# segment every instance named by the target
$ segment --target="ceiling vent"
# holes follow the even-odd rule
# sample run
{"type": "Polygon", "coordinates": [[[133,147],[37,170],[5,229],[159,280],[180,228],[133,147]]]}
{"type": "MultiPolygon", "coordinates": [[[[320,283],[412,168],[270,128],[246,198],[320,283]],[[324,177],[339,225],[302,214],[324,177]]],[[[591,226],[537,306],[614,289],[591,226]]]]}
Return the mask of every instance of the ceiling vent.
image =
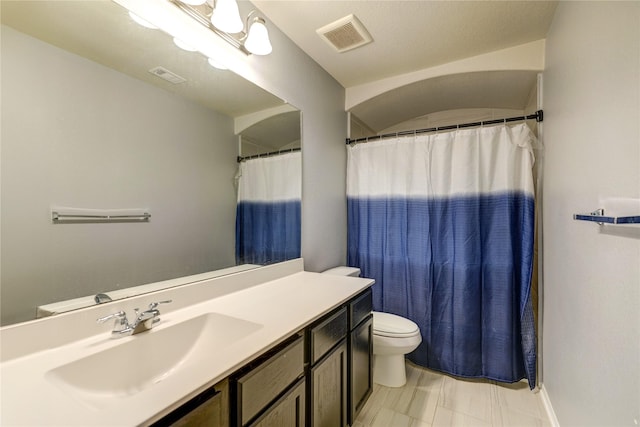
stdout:
{"type": "Polygon", "coordinates": [[[317,30],[317,34],[340,53],[362,46],[371,42],[372,38],[361,22],[353,15],[349,15],[317,30]]]}
{"type": "Polygon", "coordinates": [[[150,73],[155,75],[171,83],[176,84],[186,82],[186,79],[176,74],[161,66],[158,66],[148,70],[150,73]]]}

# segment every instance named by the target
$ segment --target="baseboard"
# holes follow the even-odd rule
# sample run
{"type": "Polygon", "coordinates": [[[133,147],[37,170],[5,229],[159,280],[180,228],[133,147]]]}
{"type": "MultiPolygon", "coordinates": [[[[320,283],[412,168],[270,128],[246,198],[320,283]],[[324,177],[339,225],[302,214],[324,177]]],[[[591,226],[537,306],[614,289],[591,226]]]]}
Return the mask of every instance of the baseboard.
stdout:
{"type": "Polygon", "coordinates": [[[543,383],[540,387],[540,393],[544,407],[552,427],[560,427],[560,425],[554,411],[546,389],[543,383]]]}

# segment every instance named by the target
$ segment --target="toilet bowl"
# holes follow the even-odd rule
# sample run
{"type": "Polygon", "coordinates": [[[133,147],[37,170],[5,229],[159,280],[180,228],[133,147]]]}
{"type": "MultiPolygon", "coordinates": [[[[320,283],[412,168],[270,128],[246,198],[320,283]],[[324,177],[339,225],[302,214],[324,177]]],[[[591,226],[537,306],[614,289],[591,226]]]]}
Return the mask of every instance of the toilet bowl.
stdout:
{"type": "MultiPolygon", "coordinates": [[[[422,340],[419,328],[413,321],[394,314],[373,311],[373,381],[378,384],[389,387],[403,387],[406,383],[405,355],[416,349],[422,340]]],[[[337,275],[359,277],[361,269],[350,267],[338,267],[327,270],[323,273],[337,275]]]]}

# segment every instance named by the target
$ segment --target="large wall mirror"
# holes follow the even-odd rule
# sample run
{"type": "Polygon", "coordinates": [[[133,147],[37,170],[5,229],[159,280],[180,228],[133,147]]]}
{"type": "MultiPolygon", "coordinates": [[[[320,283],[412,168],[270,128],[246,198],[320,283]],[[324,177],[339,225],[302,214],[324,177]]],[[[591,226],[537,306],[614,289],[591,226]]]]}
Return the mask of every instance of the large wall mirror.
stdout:
{"type": "Polygon", "coordinates": [[[1,1],[2,110],[1,149],[1,303],[2,325],[29,320],[38,316],[60,312],[80,301],[93,303],[99,293],[114,299],[156,289],[150,284],[173,285],[184,283],[183,276],[192,281],[280,260],[238,265],[235,244],[239,170],[237,157],[300,148],[300,111],[229,71],[212,68],[200,53],[180,50],[166,33],[140,26],[116,2],[98,1],[1,1]],[[130,209],[150,213],[149,221],[72,221],[58,224],[52,218],[52,211],[65,208],[109,212],[130,209]]]}

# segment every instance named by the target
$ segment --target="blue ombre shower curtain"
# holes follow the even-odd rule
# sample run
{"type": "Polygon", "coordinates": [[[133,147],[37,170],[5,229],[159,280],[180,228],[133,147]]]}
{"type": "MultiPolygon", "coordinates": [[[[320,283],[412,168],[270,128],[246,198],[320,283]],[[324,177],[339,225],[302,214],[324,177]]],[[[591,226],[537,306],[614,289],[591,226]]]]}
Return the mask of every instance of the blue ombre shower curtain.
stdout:
{"type": "Polygon", "coordinates": [[[236,213],[236,263],[241,264],[270,264],[300,257],[301,173],[301,156],[300,151],[268,157],[247,160],[240,163],[238,183],[238,197],[236,213]]]}
{"type": "Polygon", "coordinates": [[[423,339],[421,345],[407,357],[414,362],[429,368],[463,377],[479,377],[511,383],[527,377],[531,389],[536,385],[536,342],[530,290],[534,240],[534,187],[532,175],[534,136],[525,124],[510,127],[505,125],[435,134],[405,136],[348,147],[348,265],[361,268],[363,277],[374,278],[374,310],[393,313],[409,318],[419,325],[423,339]]]}

